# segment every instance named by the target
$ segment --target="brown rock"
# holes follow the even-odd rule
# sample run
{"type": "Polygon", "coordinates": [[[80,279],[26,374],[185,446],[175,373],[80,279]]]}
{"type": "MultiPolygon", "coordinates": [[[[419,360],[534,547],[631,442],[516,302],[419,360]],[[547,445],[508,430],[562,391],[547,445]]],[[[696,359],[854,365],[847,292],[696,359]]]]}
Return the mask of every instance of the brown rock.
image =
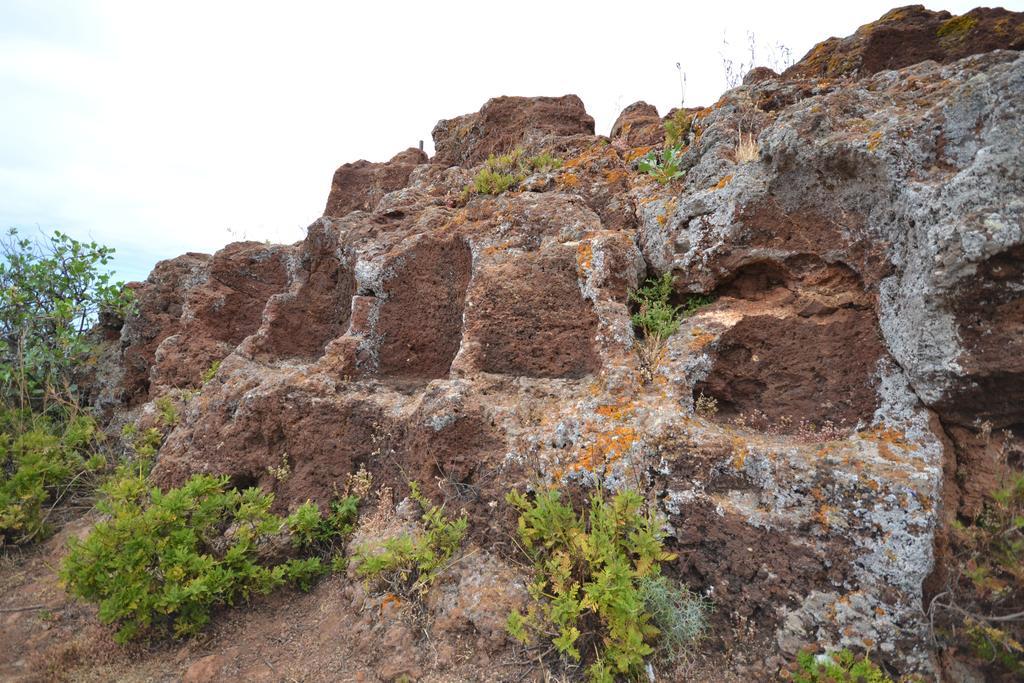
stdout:
{"type": "Polygon", "coordinates": [[[613,141],[621,140],[627,147],[653,146],[661,143],[664,138],[664,132],[662,120],[654,106],[642,101],[638,101],[625,108],[619,115],[611,129],[610,136],[613,141]]]}
{"type": "Polygon", "coordinates": [[[562,248],[539,254],[526,254],[478,274],[469,296],[472,307],[467,310],[466,337],[476,350],[474,366],[485,372],[536,377],[578,377],[594,371],[599,366],[593,343],[597,320],[590,303],[583,299],[577,282],[575,249],[562,248]]]}
{"type": "Polygon", "coordinates": [[[581,99],[574,94],[558,97],[499,97],[488,100],[478,113],[465,115],[452,119],[439,121],[432,131],[435,147],[434,164],[471,166],[484,160],[491,154],[500,154],[546,136],[569,136],[582,133],[592,135],[594,131],[594,119],[586,113],[581,99]]]}
{"type": "Polygon", "coordinates": [[[377,163],[362,160],[345,164],[338,168],[333,176],[331,188],[324,212],[324,216],[334,216],[341,217],[354,210],[371,211],[385,194],[405,187],[412,171],[416,166],[427,161],[427,156],[423,151],[415,148],[410,148],[397,154],[387,162],[377,163]]]}
{"type": "Polygon", "coordinates": [[[743,77],[742,85],[747,86],[778,78],[779,74],[767,67],[760,66],[752,69],[743,77]]]}
{"type": "Polygon", "coordinates": [[[203,657],[191,664],[182,677],[182,683],[209,683],[217,680],[224,663],[224,658],[220,655],[216,654],[212,654],[203,657]]]}
{"type": "Polygon", "coordinates": [[[860,27],[853,35],[843,39],[831,38],[818,44],[798,62],[783,73],[784,78],[835,78],[845,76],[859,77],[890,69],[897,69],[927,60],[948,63],[970,55],[1001,49],[1024,50],[1024,13],[1011,12],[1001,8],[976,8],[963,15],[955,16],[945,11],[932,11],[919,4],[891,10],[876,21],[860,27]]]}

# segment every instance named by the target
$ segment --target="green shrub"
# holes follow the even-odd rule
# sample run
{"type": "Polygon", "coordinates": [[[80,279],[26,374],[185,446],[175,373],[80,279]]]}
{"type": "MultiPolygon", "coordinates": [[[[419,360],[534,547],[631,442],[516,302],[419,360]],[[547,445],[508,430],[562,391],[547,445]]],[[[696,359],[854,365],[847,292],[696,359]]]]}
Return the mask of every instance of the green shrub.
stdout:
{"type": "Polygon", "coordinates": [[[678,661],[692,654],[693,646],[703,638],[707,627],[707,615],[711,608],[710,603],[683,585],[676,584],[663,575],[648,575],[639,580],[639,592],[646,609],[651,616],[651,622],[660,631],[656,653],[668,661],[678,661]]]}
{"type": "Polygon", "coordinates": [[[167,396],[163,396],[155,400],[155,405],[158,412],[158,419],[161,426],[165,428],[171,428],[177,425],[180,417],[178,410],[171,397],[167,396]]]}
{"type": "Polygon", "coordinates": [[[673,289],[673,276],[669,273],[665,273],[659,278],[649,278],[642,287],[629,293],[629,298],[639,305],[639,310],[631,317],[633,325],[639,329],[645,338],[653,337],[662,340],[666,339],[677,331],[681,320],[679,314],[681,306],[674,306],[669,302],[673,289]]]}
{"type": "Polygon", "coordinates": [[[526,164],[531,171],[541,173],[545,173],[559,169],[562,165],[562,159],[547,152],[543,152],[540,154],[526,159],[526,164]]]}
{"type": "Polygon", "coordinates": [[[272,563],[259,557],[258,549],[286,528],[292,532],[294,544],[307,553],[335,547],[354,521],[356,505],[349,499],[338,502],[327,517],[321,517],[315,506],[309,502],[284,519],[269,512],[274,497],[253,487],[242,491],[228,488],[228,478],[195,474],[184,486],[163,492],[148,485],[143,461],[120,469],[119,476],[102,487],[103,496],[97,507],[107,518],[97,524],[84,541],[72,540],[60,574],[71,594],[98,604],[100,621],[117,625],[116,641],[122,642],[170,629],[178,637],[197,633],[209,620],[211,611],[291,583],[305,590],[327,570],[319,554],[272,563]]]}
{"type": "Polygon", "coordinates": [[[789,669],[784,676],[796,683],[893,683],[892,679],[866,657],[845,649],[830,654],[817,655],[811,650],[804,650],[797,655],[797,660],[789,669]]]}
{"type": "MultiPolygon", "coordinates": [[[[534,567],[535,577],[528,590],[533,600],[525,613],[513,611],[506,622],[510,635],[527,645],[536,638],[549,639],[559,653],[575,661],[589,660],[587,671],[590,681],[612,681],[616,675],[642,676],[645,659],[652,654],[660,630],[646,600],[658,601],[652,592],[666,586],[648,581],[658,575],[661,563],[675,556],[664,550],[660,520],[646,508],[644,499],[635,491],[621,491],[608,500],[601,491],[591,494],[589,509],[581,514],[562,501],[558,489],[540,489],[532,501],[514,489],[506,496],[509,503],[519,509],[518,533],[523,547],[534,567]]],[[[666,624],[678,620],[664,614],[671,608],[666,601],[657,605],[666,624]]],[[[677,631],[673,636],[686,636],[681,623],[676,623],[677,631]]]]}
{"type": "Polygon", "coordinates": [[[682,165],[683,147],[679,144],[671,146],[666,146],[660,154],[655,151],[651,151],[639,159],[637,168],[641,172],[648,174],[662,184],[666,184],[685,175],[682,165]]]}
{"type": "Polygon", "coordinates": [[[391,585],[393,592],[412,595],[424,592],[430,587],[460,547],[468,525],[468,519],[465,513],[453,520],[445,516],[442,508],[431,504],[420,492],[417,484],[413,481],[411,496],[421,507],[423,531],[417,534],[402,534],[386,540],[382,549],[375,551],[364,545],[358,548],[353,555],[352,562],[360,576],[381,578],[391,585]]]}
{"type": "Polygon", "coordinates": [[[13,228],[0,243],[0,392],[5,403],[45,411],[75,399],[75,370],[90,361],[95,348],[87,333],[101,314],[110,314],[123,317],[133,308],[133,294],[119,282],[113,282],[104,270],[111,260],[114,250],[94,243],[82,243],[58,231],[41,242],[21,238],[13,228]]]}
{"type": "Polygon", "coordinates": [[[64,421],[9,408],[0,413],[0,547],[6,543],[24,543],[45,537],[51,530],[44,507],[51,503],[55,505],[73,494],[85,492],[95,484],[100,472],[106,468],[106,458],[97,450],[102,434],[92,418],[82,415],[64,421]]]}
{"type": "Polygon", "coordinates": [[[664,122],[665,140],[664,144],[666,148],[681,147],[686,144],[692,122],[693,116],[682,109],[678,109],[673,113],[672,117],[664,122]]]}
{"type": "Polygon", "coordinates": [[[523,150],[517,148],[506,154],[496,156],[491,154],[474,177],[472,188],[478,194],[486,194],[497,195],[514,188],[532,172],[547,172],[559,168],[562,163],[561,159],[547,152],[531,157],[525,157],[523,150]]]}

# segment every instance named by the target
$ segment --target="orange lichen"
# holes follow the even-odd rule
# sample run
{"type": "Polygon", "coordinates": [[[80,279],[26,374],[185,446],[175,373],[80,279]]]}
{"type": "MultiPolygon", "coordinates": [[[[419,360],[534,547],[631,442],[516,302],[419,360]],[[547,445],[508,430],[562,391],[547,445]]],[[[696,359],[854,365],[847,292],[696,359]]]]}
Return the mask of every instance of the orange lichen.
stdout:
{"type": "Polygon", "coordinates": [[[716,335],[707,331],[700,327],[694,327],[690,332],[692,338],[688,346],[689,350],[695,352],[702,350],[716,338],[716,335]]]}
{"type": "Polygon", "coordinates": [[[608,431],[597,433],[593,443],[580,449],[577,459],[570,468],[575,471],[585,470],[593,472],[615,463],[625,455],[633,445],[637,438],[636,430],[630,426],[619,426],[608,431]]]}
{"type": "Polygon", "coordinates": [[[821,504],[814,515],[815,520],[821,525],[826,532],[831,528],[831,515],[837,511],[837,507],[827,504],[821,504]]]}
{"type": "Polygon", "coordinates": [[[631,162],[646,154],[651,151],[652,147],[650,146],[644,146],[630,150],[626,153],[624,158],[626,162],[631,162]]]}
{"type": "Polygon", "coordinates": [[[877,131],[868,135],[868,139],[867,148],[870,151],[874,151],[879,145],[881,141],[882,137],[882,133],[877,131]]]}
{"type": "Polygon", "coordinates": [[[720,190],[727,186],[732,179],[734,175],[728,174],[721,179],[713,188],[715,190],[720,190]]]}
{"type": "Polygon", "coordinates": [[[588,240],[579,242],[576,256],[578,271],[583,274],[590,270],[593,257],[593,250],[592,243],[588,240]]]}
{"type": "Polygon", "coordinates": [[[577,188],[580,184],[579,178],[574,173],[569,172],[558,175],[557,183],[568,188],[577,188]]]}
{"type": "Polygon", "coordinates": [[[611,169],[604,172],[604,177],[607,184],[616,184],[626,178],[627,174],[623,169],[611,169]]]}
{"type": "Polygon", "coordinates": [[[745,464],[745,461],[748,455],[748,449],[746,444],[743,439],[735,435],[732,439],[733,465],[736,470],[742,470],[745,464]]]}
{"type": "Polygon", "coordinates": [[[515,241],[511,240],[507,240],[497,245],[493,245],[485,248],[481,251],[485,255],[492,255],[502,251],[505,251],[514,246],[515,246],[515,241]]]}

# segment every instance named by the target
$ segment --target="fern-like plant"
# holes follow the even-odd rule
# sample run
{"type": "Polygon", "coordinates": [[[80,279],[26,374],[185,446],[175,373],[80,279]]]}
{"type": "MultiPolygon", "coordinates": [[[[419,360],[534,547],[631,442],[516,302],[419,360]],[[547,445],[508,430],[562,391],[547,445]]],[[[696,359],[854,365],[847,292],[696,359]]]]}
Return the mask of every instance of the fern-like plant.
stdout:
{"type": "Polygon", "coordinates": [[[644,499],[634,491],[620,491],[609,498],[601,490],[591,495],[589,508],[580,514],[562,500],[557,488],[540,489],[532,499],[513,489],[506,500],[520,511],[518,530],[522,546],[533,564],[535,576],[528,589],[533,600],[525,612],[513,611],[507,619],[507,629],[512,637],[527,644],[537,639],[548,639],[558,652],[572,661],[589,660],[588,679],[597,682],[611,682],[617,675],[640,676],[660,632],[646,601],[645,582],[659,575],[661,563],[675,557],[664,548],[660,519],[646,508],[644,499]]]}
{"type": "Polygon", "coordinates": [[[422,594],[432,585],[460,547],[467,529],[468,518],[465,513],[454,519],[447,518],[442,507],[434,505],[420,493],[417,483],[412,481],[410,497],[420,505],[423,513],[421,517],[422,531],[417,534],[402,534],[386,540],[382,548],[375,550],[364,544],[357,548],[351,559],[357,574],[364,577],[381,578],[390,585],[394,592],[410,595],[422,594]]]}

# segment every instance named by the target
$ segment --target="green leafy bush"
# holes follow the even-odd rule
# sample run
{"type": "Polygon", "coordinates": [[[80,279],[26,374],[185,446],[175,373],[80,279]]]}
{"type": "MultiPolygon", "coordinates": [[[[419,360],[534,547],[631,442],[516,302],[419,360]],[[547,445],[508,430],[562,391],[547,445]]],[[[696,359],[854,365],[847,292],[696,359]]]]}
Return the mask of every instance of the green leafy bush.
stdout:
{"type": "Polygon", "coordinates": [[[0,412],[0,547],[6,543],[24,543],[44,537],[50,532],[48,503],[56,504],[74,494],[79,494],[94,486],[100,472],[106,468],[106,458],[97,450],[102,435],[93,419],[83,414],[63,421],[25,411],[8,409],[0,412]]]}
{"type": "Polygon", "coordinates": [[[844,649],[830,654],[818,655],[810,650],[804,650],[797,655],[797,661],[784,673],[784,677],[797,683],[893,683],[893,680],[865,656],[855,654],[849,650],[844,649]]]}
{"type": "Polygon", "coordinates": [[[460,547],[468,525],[468,519],[465,513],[453,520],[445,516],[441,507],[435,506],[421,494],[417,485],[414,481],[411,485],[411,497],[421,506],[423,531],[417,534],[402,534],[386,540],[381,549],[375,551],[365,545],[358,548],[353,555],[352,562],[360,576],[381,578],[391,585],[394,592],[405,594],[422,593],[430,587],[460,547]]]}
{"type": "Polygon", "coordinates": [[[621,491],[608,499],[601,490],[590,495],[589,509],[580,514],[562,500],[557,488],[539,490],[532,501],[516,490],[507,495],[508,502],[520,510],[518,533],[524,549],[534,566],[535,578],[528,588],[533,600],[525,612],[513,611],[506,620],[509,634],[527,645],[537,638],[549,639],[558,652],[574,661],[588,660],[587,674],[591,681],[612,681],[616,675],[641,676],[646,658],[655,652],[653,645],[661,632],[655,618],[677,629],[673,637],[697,636],[702,627],[686,631],[685,616],[667,614],[676,595],[670,592],[666,584],[649,581],[659,575],[661,563],[675,556],[664,550],[659,518],[648,510],[642,497],[634,491],[621,491]]]}
{"type": "Polygon", "coordinates": [[[119,282],[113,282],[104,268],[110,264],[114,250],[94,243],[82,243],[58,231],[41,242],[23,238],[13,228],[0,243],[0,389],[5,403],[42,410],[73,400],[75,394],[74,375],[76,368],[89,361],[94,347],[87,334],[100,315],[109,314],[124,317],[133,307],[133,294],[119,282]]]}
{"type": "Polygon", "coordinates": [[[671,146],[666,145],[660,154],[656,151],[651,151],[639,159],[637,167],[639,171],[649,175],[662,184],[666,184],[685,175],[682,165],[683,147],[679,144],[671,146]]]}
{"type": "Polygon", "coordinates": [[[531,157],[525,157],[523,150],[517,148],[506,154],[496,156],[491,154],[474,177],[472,188],[478,194],[497,195],[514,188],[532,172],[548,172],[561,166],[562,160],[547,152],[531,157]]]}
{"type": "Polygon", "coordinates": [[[673,276],[669,273],[665,273],[659,278],[649,278],[642,287],[629,293],[629,298],[639,305],[639,309],[632,317],[632,323],[643,333],[644,337],[653,337],[663,340],[668,338],[678,330],[681,321],[679,313],[681,306],[674,306],[669,302],[673,291],[673,276]]]}
{"type": "Polygon", "coordinates": [[[170,629],[178,637],[196,633],[209,621],[211,611],[290,584],[307,590],[327,569],[319,552],[336,546],[355,520],[355,502],[348,499],[337,502],[328,516],[322,517],[314,504],[308,502],[285,519],[269,512],[274,497],[254,487],[242,491],[228,488],[228,478],[196,474],[184,486],[163,492],[148,485],[144,465],[122,466],[118,477],[104,485],[98,508],[106,516],[83,541],[71,540],[69,553],[61,567],[61,577],[72,594],[99,605],[99,620],[119,626],[115,639],[121,642],[170,629]],[[286,529],[291,531],[294,545],[308,554],[304,557],[273,561],[261,558],[260,550],[286,529]]]}

